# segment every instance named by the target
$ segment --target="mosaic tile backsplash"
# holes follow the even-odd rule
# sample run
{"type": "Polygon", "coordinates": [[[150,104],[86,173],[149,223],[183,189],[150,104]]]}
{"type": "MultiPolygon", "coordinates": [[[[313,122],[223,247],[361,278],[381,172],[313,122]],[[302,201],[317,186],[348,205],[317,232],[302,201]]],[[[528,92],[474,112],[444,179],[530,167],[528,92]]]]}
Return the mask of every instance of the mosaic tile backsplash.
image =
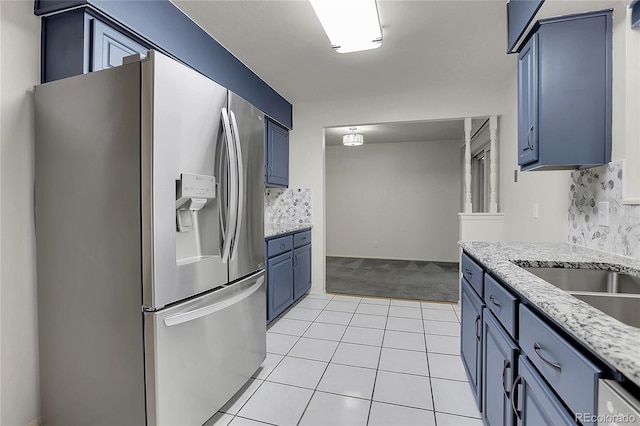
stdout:
{"type": "Polygon", "coordinates": [[[570,202],[568,217],[569,230],[568,235],[569,243],[577,244],[590,248],[640,259],[640,206],[622,205],[622,181],[623,177],[622,162],[618,161],[600,167],[575,171],[571,173],[570,202]],[[598,226],[598,202],[609,202],[609,227],[598,226]]]}
{"type": "Polygon", "coordinates": [[[312,224],[311,193],[310,188],[265,188],[265,215],[264,219],[266,224],[312,224]]]}

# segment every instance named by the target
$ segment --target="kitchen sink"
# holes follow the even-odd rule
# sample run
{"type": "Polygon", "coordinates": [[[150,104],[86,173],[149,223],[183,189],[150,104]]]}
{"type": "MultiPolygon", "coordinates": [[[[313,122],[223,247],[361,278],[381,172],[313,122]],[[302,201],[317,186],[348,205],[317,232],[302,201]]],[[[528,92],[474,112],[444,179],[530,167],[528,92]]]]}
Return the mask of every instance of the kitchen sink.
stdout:
{"type": "Polygon", "coordinates": [[[618,320],[628,325],[640,328],[640,296],[634,295],[610,294],[596,294],[572,293],[574,297],[582,300],[593,307],[618,320]]]}
{"type": "Polygon", "coordinates": [[[570,292],[588,292],[605,293],[636,294],[640,295],[640,277],[633,276],[628,274],[605,270],[589,269],[555,268],[547,268],[523,267],[529,272],[565,291],[570,292]]]}

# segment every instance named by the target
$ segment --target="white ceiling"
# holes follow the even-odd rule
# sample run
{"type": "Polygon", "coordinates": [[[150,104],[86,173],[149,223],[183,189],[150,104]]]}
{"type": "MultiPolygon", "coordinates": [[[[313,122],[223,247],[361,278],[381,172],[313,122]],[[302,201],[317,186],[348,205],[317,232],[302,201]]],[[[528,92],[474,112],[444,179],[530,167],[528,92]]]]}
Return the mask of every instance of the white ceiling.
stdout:
{"type": "MultiPolygon", "coordinates": [[[[308,0],[172,0],[177,6],[277,91],[293,104],[305,102],[333,101],[405,93],[424,92],[427,97],[431,88],[483,86],[500,89],[515,67],[515,55],[506,55],[506,6],[504,0],[377,0],[383,35],[383,46],[374,50],[344,54],[334,52],[308,0]]],[[[442,140],[439,135],[445,125],[441,122],[421,129],[424,135],[421,140],[442,140]],[[424,133],[432,129],[435,134],[424,133]]],[[[407,134],[395,134],[394,139],[414,140],[419,123],[394,128],[407,134]]],[[[392,129],[379,126],[370,130],[370,136],[381,130],[383,140],[392,129]]],[[[372,135],[365,143],[376,139],[372,135]]]]}
{"type": "MultiPolygon", "coordinates": [[[[462,141],[464,137],[464,127],[462,118],[457,120],[438,121],[404,122],[364,125],[357,126],[356,133],[363,134],[365,144],[403,142],[422,142],[451,140],[462,141]]],[[[352,132],[348,129],[355,126],[347,126],[345,127],[331,127],[325,129],[325,145],[342,145],[342,135],[352,132]]]]}

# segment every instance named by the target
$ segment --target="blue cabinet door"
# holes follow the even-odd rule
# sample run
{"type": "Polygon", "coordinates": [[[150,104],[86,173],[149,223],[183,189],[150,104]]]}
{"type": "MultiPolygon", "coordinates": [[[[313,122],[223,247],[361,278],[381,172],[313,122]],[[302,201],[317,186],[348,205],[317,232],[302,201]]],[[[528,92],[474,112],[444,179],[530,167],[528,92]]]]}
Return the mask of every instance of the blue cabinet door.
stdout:
{"type": "Polygon", "coordinates": [[[271,120],[267,120],[266,127],[266,151],[265,184],[271,186],[288,187],[289,177],[289,137],[287,129],[279,125],[271,120]]]}
{"type": "Polygon", "coordinates": [[[539,20],[536,29],[518,54],[518,162],[523,170],[552,170],[586,168],[608,163],[611,159],[612,117],[612,14],[610,10],[539,20]]]}
{"type": "Polygon", "coordinates": [[[487,426],[504,426],[513,424],[514,415],[510,402],[510,393],[515,376],[517,364],[518,348],[511,338],[505,332],[489,310],[485,309],[483,315],[483,323],[482,390],[482,408],[483,418],[487,426]]]}
{"type": "Polygon", "coordinates": [[[538,35],[534,34],[520,52],[518,56],[518,151],[518,165],[524,165],[538,160],[538,70],[537,65],[538,35]]]}
{"type": "Polygon", "coordinates": [[[311,244],[307,244],[294,250],[293,260],[294,264],[294,299],[298,299],[311,288],[311,244]]]}
{"type": "Polygon", "coordinates": [[[269,322],[286,309],[293,301],[293,260],[292,251],[288,251],[280,255],[267,260],[267,319],[269,322]]]}
{"type": "Polygon", "coordinates": [[[122,61],[124,57],[139,53],[146,56],[148,49],[125,35],[96,19],[91,19],[92,33],[92,46],[91,71],[96,71],[122,65],[122,61]]]}
{"type": "MultiPolygon", "coordinates": [[[[518,426],[526,426],[553,425],[555,426],[570,425],[575,426],[577,423],[564,407],[557,397],[540,376],[526,357],[521,355],[519,359],[518,366],[519,375],[516,381],[520,394],[516,393],[511,396],[514,400],[515,414],[518,418],[518,426]]],[[[513,392],[518,391],[515,388],[513,392]]]]}
{"type": "Polygon", "coordinates": [[[470,285],[465,278],[461,278],[461,311],[462,315],[461,326],[461,356],[478,408],[481,409],[481,367],[482,345],[482,328],[483,302],[470,285]]]}
{"type": "Polygon", "coordinates": [[[148,47],[141,44],[122,31],[102,21],[82,8],[44,17],[42,21],[41,76],[42,83],[120,65],[124,57],[137,53],[146,54],[148,47]]]}

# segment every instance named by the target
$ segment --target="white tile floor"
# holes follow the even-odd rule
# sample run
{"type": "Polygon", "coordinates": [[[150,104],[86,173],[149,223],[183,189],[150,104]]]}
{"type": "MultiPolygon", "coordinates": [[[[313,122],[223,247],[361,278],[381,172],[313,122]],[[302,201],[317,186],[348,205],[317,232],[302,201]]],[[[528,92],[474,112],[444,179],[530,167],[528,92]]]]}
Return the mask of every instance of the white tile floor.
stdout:
{"type": "Polygon", "coordinates": [[[269,325],[267,335],[267,358],[251,380],[206,425],[389,425],[439,425],[473,426],[482,425],[459,355],[460,311],[455,305],[374,298],[309,294],[269,325]]]}

